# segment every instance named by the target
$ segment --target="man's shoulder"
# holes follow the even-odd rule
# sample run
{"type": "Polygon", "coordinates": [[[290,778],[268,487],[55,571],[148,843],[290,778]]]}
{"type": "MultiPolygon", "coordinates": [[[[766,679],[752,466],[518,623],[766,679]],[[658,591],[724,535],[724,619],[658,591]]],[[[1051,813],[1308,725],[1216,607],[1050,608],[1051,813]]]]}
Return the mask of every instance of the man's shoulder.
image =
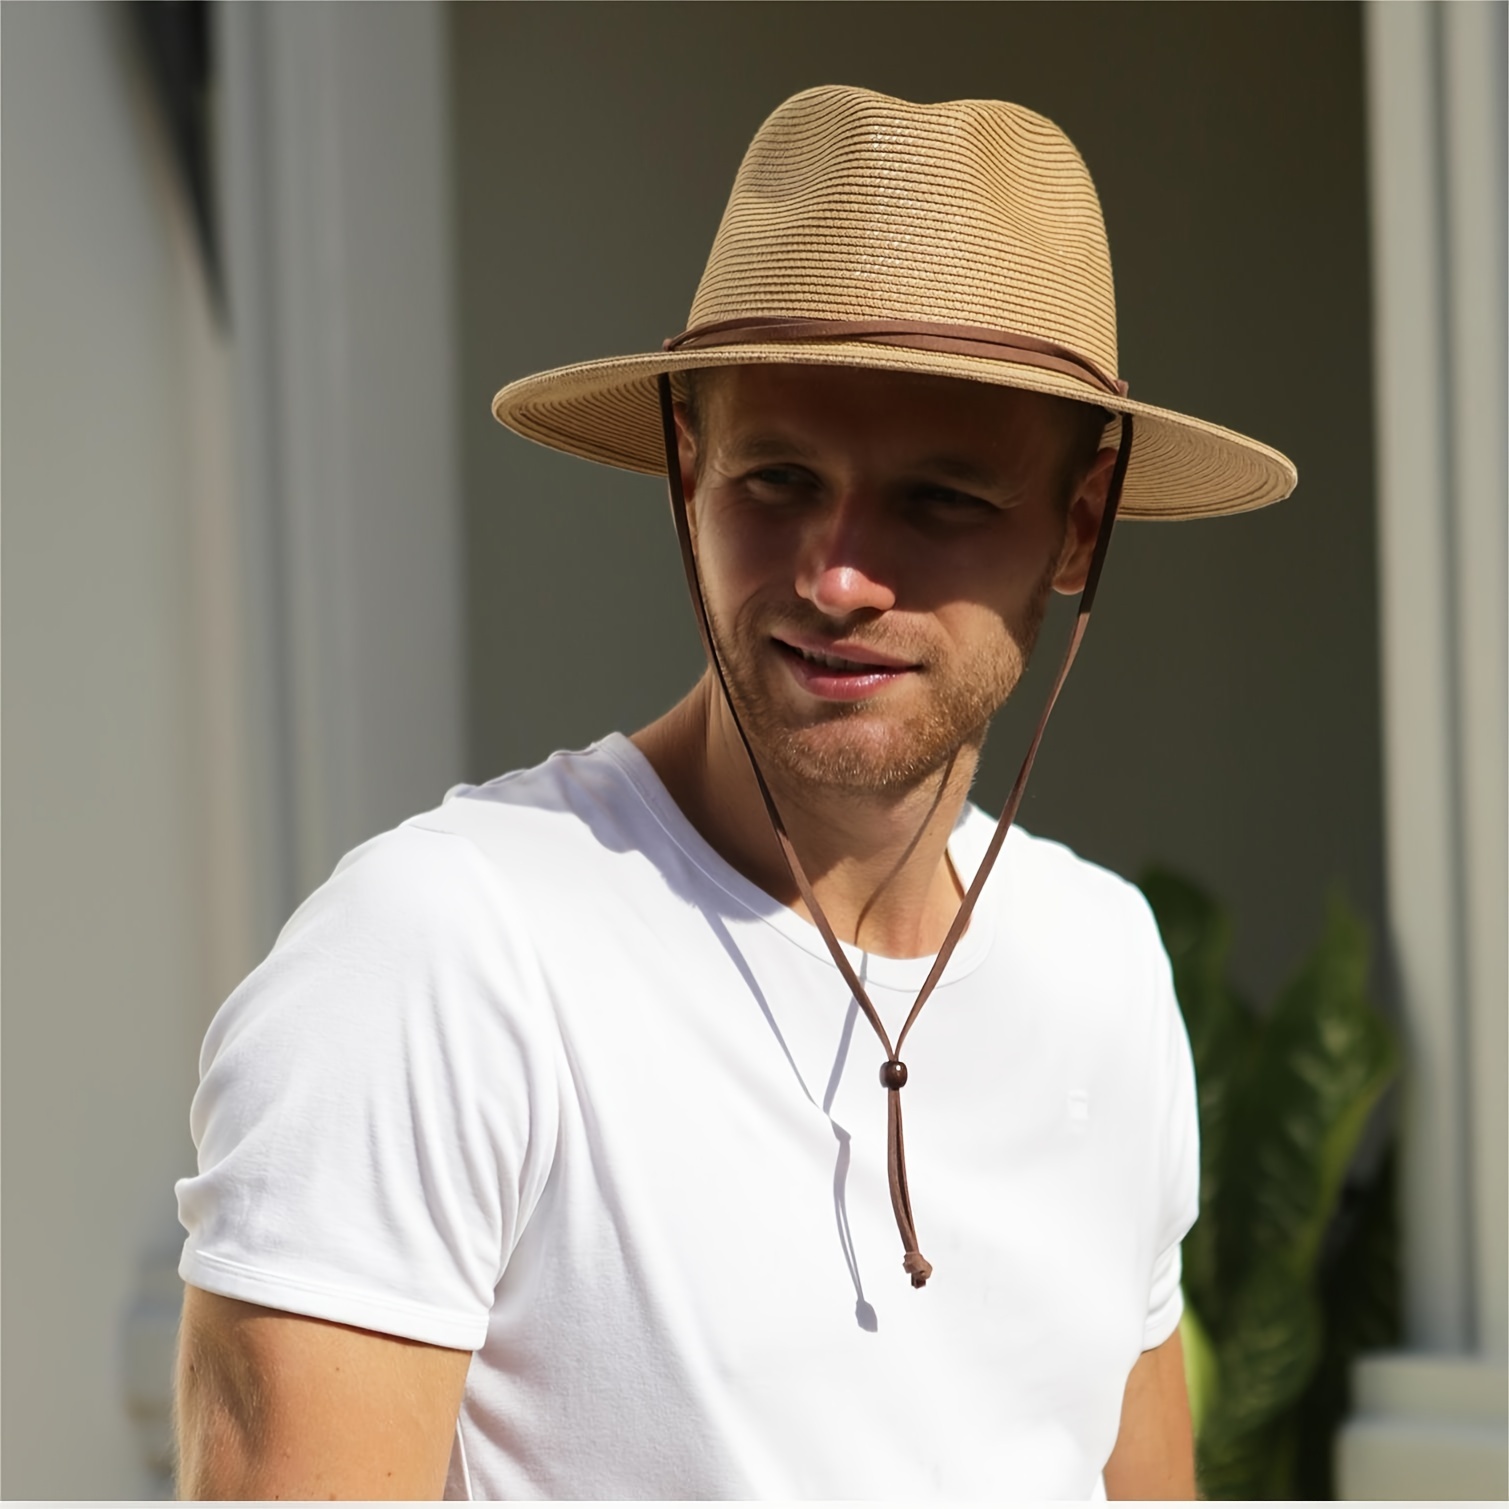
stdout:
{"type": "Polygon", "coordinates": [[[441,804],[369,839],[345,854],[329,877],[305,899],[285,924],[268,958],[234,997],[242,1002],[225,1020],[267,1011],[276,998],[307,1019],[313,999],[359,998],[368,1018],[387,1000],[394,1021],[409,1016],[414,1000],[442,1006],[456,994],[436,981],[487,981],[486,993],[516,1003],[532,996],[540,944],[563,929],[568,935],[584,908],[595,920],[601,909],[592,904],[594,856],[603,854],[604,813],[632,805],[633,783],[613,772],[614,758],[597,744],[481,785],[454,788],[441,804]]]}
{"type": "Polygon", "coordinates": [[[461,838],[500,875],[531,875],[545,884],[556,874],[568,876],[622,854],[654,850],[664,839],[667,823],[654,781],[646,778],[643,759],[627,738],[614,733],[581,750],[558,751],[536,766],[512,771],[481,784],[456,786],[437,808],[409,819],[402,827],[416,833],[461,838]]]}
{"type": "Polygon", "coordinates": [[[531,811],[566,813],[578,810],[585,795],[610,800],[621,799],[626,787],[632,787],[636,752],[631,741],[621,734],[611,733],[581,749],[557,750],[535,765],[512,769],[481,783],[462,783],[452,787],[438,807],[409,821],[426,824],[438,814],[468,811],[468,803],[492,810],[531,811]]]}
{"type": "MultiPolygon", "coordinates": [[[[1027,891],[1047,891],[1056,897],[1067,893],[1087,904],[1116,911],[1129,910],[1139,915],[1151,915],[1140,889],[1121,874],[1080,854],[1064,841],[1035,833],[1015,823],[1007,836],[1001,863],[1013,882],[1027,891]]],[[[971,867],[982,857],[995,825],[995,818],[971,803],[967,805],[956,830],[955,845],[971,867]]]]}
{"type": "MultiPolygon", "coordinates": [[[[991,884],[1002,887],[1005,916],[1057,932],[1066,925],[1082,937],[1094,936],[1103,944],[1117,937],[1140,949],[1154,947],[1161,955],[1161,945],[1151,909],[1139,887],[1120,874],[1081,855],[1063,841],[1040,836],[1014,824],[991,884]]],[[[971,804],[956,831],[955,847],[973,871],[989,840],[995,820],[971,804]]]]}
{"type": "Polygon", "coordinates": [[[348,851],[330,877],[289,921],[293,931],[308,912],[333,905],[383,924],[428,927],[478,906],[491,911],[501,888],[516,894],[552,884],[552,877],[580,877],[605,855],[643,850],[662,831],[627,740],[613,734],[581,751],[559,751],[534,767],[513,771],[481,784],[454,786],[437,807],[415,815],[348,851]]]}

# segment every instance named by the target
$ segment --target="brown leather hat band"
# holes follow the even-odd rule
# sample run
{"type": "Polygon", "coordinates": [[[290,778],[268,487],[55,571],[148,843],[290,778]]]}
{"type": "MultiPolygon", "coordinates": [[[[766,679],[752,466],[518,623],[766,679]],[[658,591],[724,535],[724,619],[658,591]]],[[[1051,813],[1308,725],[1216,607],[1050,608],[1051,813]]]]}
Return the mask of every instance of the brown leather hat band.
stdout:
{"type": "Polygon", "coordinates": [[[1089,382],[1112,396],[1126,396],[1128,383],[1111,376],[1089,358],[1065,346],[1019,332],[927,321],[798,319],[775,316],[732,319],[695,326],[663,342],[666,352],[759,343],[859,342],[1002,360],[1057,371],[1089,382]]]}

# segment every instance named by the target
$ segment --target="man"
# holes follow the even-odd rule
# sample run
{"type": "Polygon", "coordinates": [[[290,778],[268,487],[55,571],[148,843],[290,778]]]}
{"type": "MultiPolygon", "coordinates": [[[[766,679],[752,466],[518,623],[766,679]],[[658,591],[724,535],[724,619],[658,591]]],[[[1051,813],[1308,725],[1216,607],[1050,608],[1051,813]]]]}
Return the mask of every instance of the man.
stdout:
{"type": "Polygon", "coordinates": [[[181,1486],[201,1496],[766,1497],[1189,1497],[1193,1457],[1179,1343],[1178,1245],[1197,1210],[1193,1084],[1187,1046],[1153,921],[1131,886],[1010,826],[1043,724],[996,828],[966,801],[988,720],[1021,677],[1051,592],[1083,593],[1076,646],[1114,517],[1224,513],[1286,496],[1294,469],[1257,442],[1130,400],[1117,377],[1109,260],[1093,185],[1063,133],[1030,111],[989,101],[918,106],[855,89],[820,88],[788,100],[760,130],[741,168],[685,333],[658,353],[545,372],[500,392],[494,412],[523,435],[616,465],[666,472],[710,672],[651,726],[474,789],[358,849],[305,905],[210,1029],[193,1117],[202,1171],[180,1186],[188,1289],[180,1366],[181,1486]]]}

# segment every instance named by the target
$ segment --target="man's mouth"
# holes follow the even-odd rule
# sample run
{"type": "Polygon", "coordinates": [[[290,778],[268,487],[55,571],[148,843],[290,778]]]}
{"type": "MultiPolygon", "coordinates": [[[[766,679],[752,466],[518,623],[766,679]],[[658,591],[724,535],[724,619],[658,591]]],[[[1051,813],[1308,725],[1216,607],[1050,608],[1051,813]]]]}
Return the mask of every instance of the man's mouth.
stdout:
{"type": "Polygon", "coordinates": [[[866,646],[841,643],[830,647],[810,640],[775,636],[773,640],[800,687],[824,700],[852,701],[873,695],[907,675],[920,669],[918,665],[866,646]]]}
{"type": "Polygon", "coordinates": [[[809,650],[798,646],[789,646],[804,660],[810,663],[846,672],[861,673],[878,669],[874,664],[844,658],[837,655],[809,650]]]}

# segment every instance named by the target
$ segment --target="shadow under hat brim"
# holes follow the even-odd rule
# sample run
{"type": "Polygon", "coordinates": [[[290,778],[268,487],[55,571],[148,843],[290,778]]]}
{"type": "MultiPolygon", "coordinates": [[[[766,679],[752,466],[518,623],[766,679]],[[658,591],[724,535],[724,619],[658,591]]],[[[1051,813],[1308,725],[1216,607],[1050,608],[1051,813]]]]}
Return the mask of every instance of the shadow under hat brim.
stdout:
{"type": "MultiPolygon", "coordinates": [[[[1297,484],[1297,470],[1286,456],[1261,443],[1208,422],[1107,393],[1055,371],[995,359],[858,343],[743,345],[602,359],[553,369],[512,382],[497,393],[491,409],[501,423],[526,438],[567,453],[623,469],[664,476],[665,463],[656,379],[660,374],[727,366],[775,363],[861,367],[972,380],[1090,403],[1113,413],[1133,415],[1137,431],[1118,517],[1173,521],[1227,515],[1259,508],[1287,497],[1297,484]]],[[[1114,444],[1118,426],[1113,423],[1106,443],[1114,444]]]]}

